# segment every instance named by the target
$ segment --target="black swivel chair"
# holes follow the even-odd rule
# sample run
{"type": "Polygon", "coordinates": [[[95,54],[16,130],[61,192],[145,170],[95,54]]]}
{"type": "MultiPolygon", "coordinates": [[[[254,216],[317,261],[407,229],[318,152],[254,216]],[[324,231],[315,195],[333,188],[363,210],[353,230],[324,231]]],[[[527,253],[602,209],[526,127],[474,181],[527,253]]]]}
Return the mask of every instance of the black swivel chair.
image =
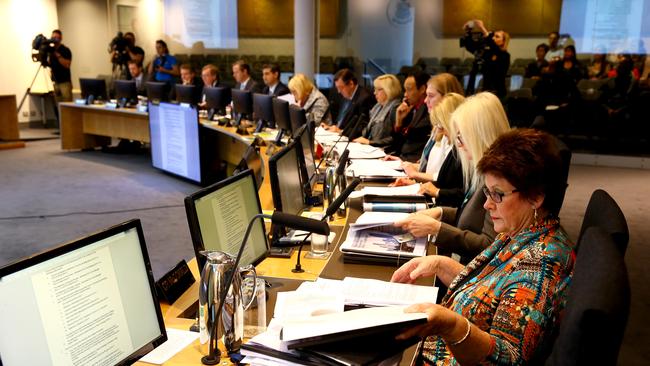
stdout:
{"type": "Polygon", "coordinates": [[[578,252],[582,237],[588,228],[594,226],[599,226],[610,235],[622,255],[625,254],[629,239],[629,233],[627,223],[624,214],[614,199],[605,191],[601,189],[597,189],[593,193],[587,206],[578,239],[578,247],[575,248],[578,252]]]}
{"type": "Polygon", "coordinates": [[[559,172],[563,182],[565,182],[565,187],[561,194],[558,198],[557,202],[549,202],[549,210],[558,217],[562,206],[568,184],[568,178],[570,167],[572,154],[571,151],[565,143],[561,140],[554,136],[553,137],[557,148],[562,162],[561,171],[559,172]]]}
{"type": "Polygon", "coordinates": [[[608,232],[599,227],[588,227],[580,239],[582,248],[577,256],[570,290],[564,315],[562,319],[558,335],[546,365],[558,366],[595,365],[616,365],[619,351],[628,319],[630,303],[630,292],[629,281],[623,255],[617,248],[608,232]]]}

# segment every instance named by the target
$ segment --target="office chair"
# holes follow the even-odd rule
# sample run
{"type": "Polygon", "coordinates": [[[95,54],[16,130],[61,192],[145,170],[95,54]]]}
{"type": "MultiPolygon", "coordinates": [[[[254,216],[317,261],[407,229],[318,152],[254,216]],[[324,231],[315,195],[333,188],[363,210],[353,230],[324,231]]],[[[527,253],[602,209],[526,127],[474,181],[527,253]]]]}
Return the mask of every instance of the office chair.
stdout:
{"type": "Polygon", "coordinates": [[[605,191],[601,189],[597,189],[593,193],[587,206],[578,238],[578,247],[575,248],[577,252],[581,241],[580,239],[589,227],[596,226],[600,227],[611,236],[617,248],[624,256],[629,240],[629,233],[627,223],[624,214],[614,199],[605,191]]]}
{"type": "Polygon", "coordinates": [[[598,227],[588,227],[580,239],[582,250],[578,253],[564,316],[561,321],[558,335],[545,365],[561,366],[568,365],[615,365],[626,326],[630,307],[630,292],[629,281],[623,255],[617,248],[608,232],[598,227]]]}

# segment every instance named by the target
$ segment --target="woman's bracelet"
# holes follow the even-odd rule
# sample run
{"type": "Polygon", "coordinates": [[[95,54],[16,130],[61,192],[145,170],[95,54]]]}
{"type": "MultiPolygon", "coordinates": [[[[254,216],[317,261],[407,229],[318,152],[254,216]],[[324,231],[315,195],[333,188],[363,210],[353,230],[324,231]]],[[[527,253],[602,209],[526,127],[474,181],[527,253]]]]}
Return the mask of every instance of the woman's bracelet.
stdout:
{"type": "Polygon", "coordinates": [[[454,342],[449,343],[450,346],[456,346],[464,342],[469,336],[471,332],[471,324],[469,320],[470,319],[464,318],[466,320],[467,326],[467,331],[463,337],[459,340],[454,342]]]}

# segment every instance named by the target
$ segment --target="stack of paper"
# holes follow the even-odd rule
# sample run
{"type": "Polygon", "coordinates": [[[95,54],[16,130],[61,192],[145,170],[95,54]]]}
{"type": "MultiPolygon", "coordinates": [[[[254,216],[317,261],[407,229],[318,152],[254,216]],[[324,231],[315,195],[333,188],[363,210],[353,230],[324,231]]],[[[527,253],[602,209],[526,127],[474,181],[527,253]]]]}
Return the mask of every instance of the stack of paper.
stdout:
{"type": "Polygon", "coordinates": [[[361,159],[356,159],[346,168],[346,175],[350,177],[360,177],[364,179],[393,179],[401,177],[406,177],[406,175],[403,171],[399,171],[392,168],[391,165],[385,163],[393,163],[374,159],[375,160],[361,159]]]}
{"type": "Polygon", "coordinates": [[[349,159],[378,159],[384,157],[386,155],[382,148],[376,147],[369,145],[361,144],[353,142],[348,143],[346,142],[340,142],[334,146],[339,154],[342,154],[347,148],[349,151],[349,159]]]}
{"type": "Polygon", "coordinates": [[[407,218],[408,213],[388,212],[365,212],[358,218],[357,222],[351,225],[346,239],[339,248],[349,259],[375,261],[379,262],[394,261],[402,262],[417,257],[425,256],[427,248],[427,237],[417,238],[405,231],[394,226],[394,222],[407,218]]]}

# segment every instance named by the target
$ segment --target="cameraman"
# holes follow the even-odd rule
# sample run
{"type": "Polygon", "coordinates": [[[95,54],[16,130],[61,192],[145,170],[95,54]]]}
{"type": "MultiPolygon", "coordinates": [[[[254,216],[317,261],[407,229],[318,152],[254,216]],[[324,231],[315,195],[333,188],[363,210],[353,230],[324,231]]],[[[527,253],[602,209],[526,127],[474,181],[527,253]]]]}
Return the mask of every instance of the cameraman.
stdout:
{"type": "Polygon", "coordinates": [[[55,97],[57,102],[72,101],[72,88],[70,67],[71,65],[72,54],[69,48],[62,44],[62,32],[57,29],[52,32],[51,39],[54,45],[48,56],[48,63],[51,69],[51,79],[53,82],[55,97]]]}
{"type": "Polygon", "coordinates": [[[498,30],[493,32],[488,31],[481,20],[476,19],[467,22],[464,26],[465,31],[469,33],[475,26],[482,34],[483,40],[480,46],[481,55],[476,56],[482,58],[483,90],[492,92],[502,99],[506,94],[506,87],[505,80],[510,64],[510,55],[507,50],[510,37],[508,33],[502,30],[498,30]]]}
{"type": "Polygon", "coordinates": [[[113,65],[114,78],[119,79],[130,79],[130,75],[127,71],[127,66],[129,61],[134,61],[141,65],[144,59],[145,53],[143,49],[135,44],[136,40],[135,36],[133,32],[128,32],[123,35],[123,37],[120,31],[117,36],[111,41],[110,61],[113,65]]]}

